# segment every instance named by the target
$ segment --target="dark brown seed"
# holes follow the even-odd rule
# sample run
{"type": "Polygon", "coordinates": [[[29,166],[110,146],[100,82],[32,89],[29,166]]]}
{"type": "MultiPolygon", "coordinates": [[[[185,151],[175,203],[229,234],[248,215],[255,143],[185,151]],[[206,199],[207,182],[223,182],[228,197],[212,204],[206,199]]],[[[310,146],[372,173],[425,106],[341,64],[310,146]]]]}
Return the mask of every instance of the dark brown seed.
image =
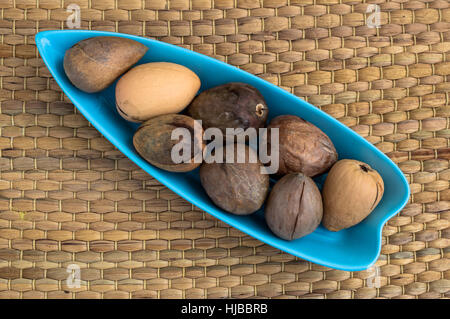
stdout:
{"type": "MultiPolygon", "coordinates": [[[[337,160],[338,156],[335,148],[329,137],[317,127],[299,117],[292,115],[284,115],[273,118],[268,126],[268,134],[271,135],[271,129],[275,128],[279,128],[279,166],[278,175],[296,172],[300,172],[311,177],[321,174],[328,170],[337,160]]],[[[268,141],[272,141],[269,136],[268,141]]]]}
{"type": "MultiPolygon", "coordinates": [[[[200,175],[201,183],[211,200],[218,206],[228,212],[239,215],[248,215],[260,209],[263,204],[268,193],[269,185],[269,175],[265,173],[265,168],[257,159],[256,152],[245,144],[240,144],[243,148],[245,152],[245,160],[241,163],[237,163],[236,157],[234,163],[219,163],[215,162],[209,163],[204,163],[200,168],[200,175]],[[251,154],[256,161],[251,161],[251,154]]],[[[225,159],[227,150],[226,147],[217,149],[216,152],[222,152],[225,159]]],[[[237,155],[238,146],[235,144],[231,148],[237,155]]]]}
{"type": "Polygon", "coordinates": [[[148,48],[139,42],[126,38],[109,36],[102,36],[85,39],[77,43],[66,51],[63,64],[65,72],[72,84],[81,90],[90,93],[101,91],[111,84],[122,74],[143,57],[148,48]]]}
{"type": "Polygon", "coordinates": [[[299,238],[311,233],[318,227],[322,219],[323,211],[321,194],[313,180],[301,173],[292,173],[282,177],[274,186],[269,195],[265,209],[265,217],[267,224],[274,234],[283,239],[287,240],[291,240],[299,238]]]}
{"type": "Polygon", "coordinates": [[[255,88],[247,83],[229,83],[212,88],[203,92],[195,98],[188,108],[188,114],[195,119],[202,120],[203,129],[212,128],[219,128],[225,136],[227,128],[240,129],[245,130],[248,128],[253,128],[257,129],[265,126],[268,114],[268,107],[261,93],[255,88]]]}
{"type": "Polygon", "coordinates": [[[185,172],[193,170],[201,164],[202,154],[204,146],[203,137],[203,131],[200,125],[196,128],[194,127],[195,123],[194,119],[184,115],[178,114],[168,114],[152,118],[143,123],[134,134],[133,143],[136,150],[142,157],[150,163],[162,169],[174,172],[185,172]],[[177,143],[180,147],[180,151],[179,155],[182,155],[181,146],[186,145],[185,149],[189,149],[190,152],[188,161],[179,163],[174,163],[172,153],[177,143]],[[177,139],[172,139],[172,131],[178,128],[183,128],[188,130],[189,134],[189,140],[185,140],[182,136],[177,139]]]}

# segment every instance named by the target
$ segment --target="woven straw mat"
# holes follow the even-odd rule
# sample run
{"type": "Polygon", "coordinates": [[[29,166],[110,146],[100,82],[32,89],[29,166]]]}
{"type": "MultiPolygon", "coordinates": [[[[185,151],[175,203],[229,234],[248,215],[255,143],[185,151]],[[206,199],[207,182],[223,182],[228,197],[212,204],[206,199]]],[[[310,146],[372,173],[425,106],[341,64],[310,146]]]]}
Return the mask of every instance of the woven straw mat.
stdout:
{"type": "Polygon", "coordinates": [[[372,1],[376,8],[362,1],[332,0],[180,0],[167,2],[160,0],[0,0],[1,15],[0,28],[0,298],[413,298],[448,298],[450,294],[449,246],[450,202],[449,178],[450,138],[450,6],[449,1],[372,1]],[[412,195],[406,207],[386,224],[383,230],[381,255],[373,268],[357,272],[339,271],[302,260],[254,239],[201,211],[169,190],[136,166],[103,137],[74,107],[52,78],[37,51],[33,37],[38,31],[67,28],[68,6],[74,2],[81,8],[81,28],[122,32],[149,37],[181,46],[219,59],[263,78],[306,100],[351,128],[389,156],[403,171],[410,184],[412,195]],[[79,288],[68,287],[68,270],[80,267],[81,284],[79,288]],[[371,28],[365,22],[377,7],[379,11],[380,28],[371,28]]]}

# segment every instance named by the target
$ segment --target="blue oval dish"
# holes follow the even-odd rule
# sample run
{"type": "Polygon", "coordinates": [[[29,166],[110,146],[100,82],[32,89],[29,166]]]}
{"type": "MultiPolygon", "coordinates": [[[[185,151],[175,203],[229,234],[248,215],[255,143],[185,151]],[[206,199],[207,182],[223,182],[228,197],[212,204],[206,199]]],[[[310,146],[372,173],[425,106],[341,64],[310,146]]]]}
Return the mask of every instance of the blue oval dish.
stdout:
{"type": "MultiPolygon", "coordinates": [[[[230,225],[266,243],[291,254],[318,264],[338,269],[353,271],[366,269],[376,262],[381,249],[381,234],[384,223],[402,209],[409,199],[409,187],[406,179],[398,167],[385,155],[359,135],[319,109],[278,87],[255,76],[212,58],[179,47],[154,40],[131,35],[108,32],[77,30],[40,31],[35,37],[36,43],[41,56],[56,81],[65,93],[85,117],[113,144],[128,157],[152,176],[172,190],[201,209],[230,225]],[[291,241],[285,241],[273,235],[266,225],[262,210],[249,216],[238,216],[227,213],[213,204],[204,191],[199,181],[198,170],[187,173],[172,173],[161,170],[149,164],[135,152],[132,142],[132,137],[138,125],[125,120],[117,113],[115,105],[115,83],[101,92],[93,94],[84,93],[72,85],[66,76],[63,67],[63,58],[66,50],[79,41],[96,36],[117,36],[135,40],[150,48],[138,64],[161,61],[171,62],[183,65],[191,69],[200,77],[202,84],[200,91],[229,82],[243,82],[253,85],[264,95],[270,110],[269,119],[282,114],[291,114],[299,116],[319,127],[331,138],[341,158],[355,159],[368,163],[381,174],[385,184],[385,193],[378,206],[369,216],[356,226],[337,232],[331,232],[320,226],[310,235],[291,241]]],[[[316,180],[320,188],[323,177],[316,180]]]]}

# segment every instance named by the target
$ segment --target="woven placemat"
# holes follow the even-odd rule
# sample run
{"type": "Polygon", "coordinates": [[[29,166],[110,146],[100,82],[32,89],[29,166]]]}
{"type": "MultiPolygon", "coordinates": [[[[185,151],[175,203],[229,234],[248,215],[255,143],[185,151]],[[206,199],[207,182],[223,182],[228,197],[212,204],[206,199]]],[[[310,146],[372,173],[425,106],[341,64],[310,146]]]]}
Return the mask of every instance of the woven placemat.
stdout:
{"type": "Polygon", "coordinates": [[[448,1],[371,1],[372,5],[356,0],[178,0],[174,1],[150,0],[0,0],[0,59],[0,298],[229,298],[261,297],[278,298],[448,298],[450,294],[449,248],[450,198],[449,182],[450,136],[450,6],[448,1]],[[303,98],[350,127],[375,145],[397,163],[410,183],[412,195],[407,206],[384,226],[382,253],[375,266],[367,271],[351,272],[335,270],[305,261],[271,247],[242,233],[192,206],[134,165],[81,116],[51,77],[36,49],[33,36],[39,31],[68,28],[67,19],[76,11],[65,9],[75,3],[81,10],[81,28],[122,32],[155,38],[211,56],[259,76],[303,98]],[[79,289],[66,280],[78,268],[82,277],[79,289]],[[370,25],[379,18],[380,28],[370,25]]]}

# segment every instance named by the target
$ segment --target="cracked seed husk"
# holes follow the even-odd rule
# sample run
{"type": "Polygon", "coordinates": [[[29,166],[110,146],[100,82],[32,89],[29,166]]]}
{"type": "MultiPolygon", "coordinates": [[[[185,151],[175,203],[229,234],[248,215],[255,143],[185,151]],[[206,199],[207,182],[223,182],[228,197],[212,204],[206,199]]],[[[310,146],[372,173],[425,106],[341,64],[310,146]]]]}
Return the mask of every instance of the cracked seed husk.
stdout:
{"type": "Polygon", "coordinates": [[[313,180],[309,177],[301,173],[292,173],[284,176],[277,182],[271,191],[266,204],[265,213],[265,217],[267,224],[274,234],[283,239],[287,240],[291,240],[303,237],[313,232],[319,225],[322,219],[323,210],[322,205],[322,200],[320,192],[313,180]]]}

